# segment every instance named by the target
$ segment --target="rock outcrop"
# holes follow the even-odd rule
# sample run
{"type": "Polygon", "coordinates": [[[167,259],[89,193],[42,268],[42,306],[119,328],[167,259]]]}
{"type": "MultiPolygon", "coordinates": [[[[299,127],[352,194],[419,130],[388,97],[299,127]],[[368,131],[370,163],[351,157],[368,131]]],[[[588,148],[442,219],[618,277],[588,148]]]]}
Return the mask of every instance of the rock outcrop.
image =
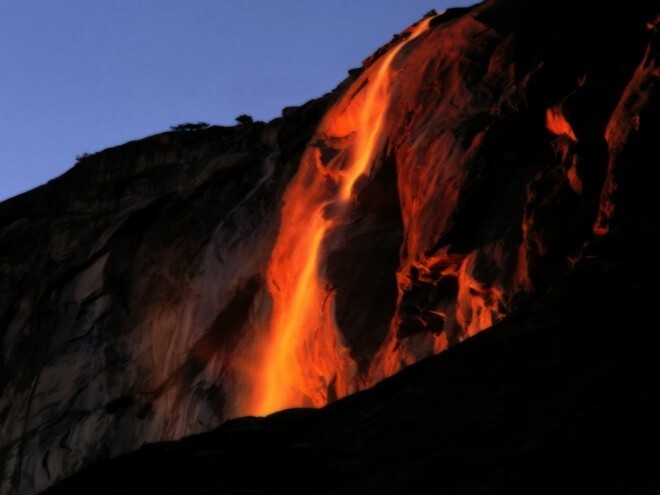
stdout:
{"type": "Polygon", "coordinates": [[[375,387],[321,409],[288,411],[263,419],[235,420],[208,434],[146,448],[87,471],[56,488],[55,492],[321,493],[513,493],[531,485],[541,494],[577,478],[580,457],[595,456],[607,474],[592,485],[609,494],[653,487],[649,459],[659,431],[652,420],[659,371],[654,364],[653,303],[658,294],[651,274],[659,224],[653,209],[652,161],[658,129],[658,1],[631,0],[622,7],[595,1],[489,0],[475,7],[427,17],[382,48],[331,93],[272,122],[159,135],[89,156],[57,180],[0,205],[0,401],[2,492],[38,493],[89,465],[144,445],[212,430],[227,419],[291,407],[322,406],[403,371],[375,387]]]}

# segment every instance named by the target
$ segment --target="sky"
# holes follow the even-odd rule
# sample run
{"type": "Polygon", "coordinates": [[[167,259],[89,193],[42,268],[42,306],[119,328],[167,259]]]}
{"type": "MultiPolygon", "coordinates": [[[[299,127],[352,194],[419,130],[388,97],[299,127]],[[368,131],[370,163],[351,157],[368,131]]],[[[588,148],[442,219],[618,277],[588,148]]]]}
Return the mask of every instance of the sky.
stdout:
{"type": "Polygon", "coordinates": [[[166,130],[176,124],[201,121],[219,125],[233,125],[236,115],[249,114],[257,120],[268,120],[279,116],[283,107],[302,104],[333,89],[347,74],[348,69],[359,66],[362,60],[433,7],[440,12],[448,7],[470,5],[474,0],[30,0],[0,0],[0,201],[42,184],[74,166],[76,155],[93,152],[166,130]]]}

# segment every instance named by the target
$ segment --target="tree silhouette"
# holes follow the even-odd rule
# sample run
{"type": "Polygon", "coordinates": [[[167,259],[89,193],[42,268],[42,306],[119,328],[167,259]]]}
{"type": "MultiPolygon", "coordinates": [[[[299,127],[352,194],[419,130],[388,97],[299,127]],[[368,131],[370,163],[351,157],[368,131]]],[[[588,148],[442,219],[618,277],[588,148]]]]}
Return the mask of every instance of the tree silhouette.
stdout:
{"type": "Polygon", "coordinates": [[[253,118],[249,115],[245,114],[243,114],[235,118],[235,120],[241,125],[248,125],[254,123],[254,122],[253,118]]]}

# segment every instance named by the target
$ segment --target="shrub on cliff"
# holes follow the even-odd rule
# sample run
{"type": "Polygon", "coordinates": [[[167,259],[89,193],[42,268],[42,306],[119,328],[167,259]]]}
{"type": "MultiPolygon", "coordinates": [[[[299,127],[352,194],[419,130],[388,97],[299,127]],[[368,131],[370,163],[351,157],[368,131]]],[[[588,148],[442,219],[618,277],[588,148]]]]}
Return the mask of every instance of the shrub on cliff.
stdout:
{"type": "Polygon", "coordinates": [[[203,130],[208,128],[210,124],[203,122],[198,122],[196,123],[185,123],[174,126],[170,126],[170,130],[178,132],[191,132],[203,130]]]}
{"type": "Polygon", "coordinates": [[[237,121],[239,125],[248,125],[254,123],[252,116],[245,114],[243,114],[238,116],[235,120],[237,121]]]}

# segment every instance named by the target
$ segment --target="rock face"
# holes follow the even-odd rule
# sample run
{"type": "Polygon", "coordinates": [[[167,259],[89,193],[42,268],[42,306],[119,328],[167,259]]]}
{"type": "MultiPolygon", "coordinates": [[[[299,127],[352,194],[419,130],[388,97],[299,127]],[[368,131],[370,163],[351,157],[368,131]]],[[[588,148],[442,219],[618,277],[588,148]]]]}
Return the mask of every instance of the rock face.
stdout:
{"type": "Polygon", "coordinates": [[[317,493],[511,493],[535,482],[549,492],[575,477],[580,456],[595,456],[608,474],[593,485],[608,494],[652,487],[649,453],[658,433],[651,404],[660,374],[650,353],[654,346],[652,306],[658,295],[645,257],[654,254],[658,229],[649,163],[659,128],[658,1],[631,0],[622,8],[593,0],[555,1],[495,0],[426,18],[381,49],[334,91],[269,123],[154,136],[88,157],[59,179],[0,205],[1,437],[2,493],[37,493],[88,465],[153,443],[211,430],[228,418],[308,405],[320,406],[373,384],[424,358],[460,344],[364,392],[318,410],[289,411],[268,418],[234,421],[207,435],[147,448],[86,472],[59,486],[59,493],[173,492],[274,493],[284,490],[317,493]],[[633,461],[623,460],[619,448],[631,453],[633,461]]]}
{"type": "Polygon", "coordinates": [[[321,102],[311,111],[303,108],[289,121],[231,129],[217,128],[195,133],[168,133],[106,151],[84,160],[62,177],[38,189],[1,204],[2,363],[0,411],[1,437],[0,463],[3,467],[2,493],[32,493],[94,461],[134,449],[143,443],[208,430],[220,424],[226,407],[224,390],[218,380],[244,326],[251,318],[250,306],[269,304],[257,297],[277,226],[281,192],[294,169],[295,144],[278,146],[278,135],[286,135],[288,123],[312,128],[321,102]]]}

